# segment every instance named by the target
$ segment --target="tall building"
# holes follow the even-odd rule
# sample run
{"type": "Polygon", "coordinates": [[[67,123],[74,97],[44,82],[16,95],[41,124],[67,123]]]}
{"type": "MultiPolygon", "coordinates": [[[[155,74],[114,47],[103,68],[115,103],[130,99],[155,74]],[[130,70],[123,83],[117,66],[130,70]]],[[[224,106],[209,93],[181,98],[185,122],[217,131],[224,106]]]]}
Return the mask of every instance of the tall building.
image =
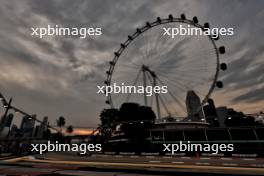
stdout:
{"type": "Polygon", "coordinates": [[[38,136],[40,129],[40,125],[38,125],[34,128],[33,132],[33,136],[34,138],[38,137],[38,136]]]}
{"type": "Polygon", "coordinates": [[[39,126],[39,128],[38,128],[36,137],[41,138],[42,138],[44,134],[47,130],[48,128],[47,129],[48,123],[48,117],[44,117],[43,120],[43,121],[39,126]]]}
{"type": "Polygon", "coordinates": [[[203,119],[203,114],[201,106],[201,102],[199,96],[194,92],[196,91],[190,90],[187,92],[186,101],[186,106],[188,115],[187,119],[190,119],[192,121],[201,121],[199,120],[203,119]]]}
{"type": "Polygon", "coordinates": [[[9,137],[12,138],[16,137],[19,132],[19,130],[17,126],[18,125],[13,124],[10,131],[9,137]]]}
{"type": "Polygon", "coordinates": [[[0,136],[2,137],[6,137],[8,135],[10,128],[10,127],[12,123],[13,118],[13,114],[9,113],[11,114],[9,114],[6,116],[2,116],[0,123],[0,136]]]}
{"type": "Polygon", "coordinates": [[[215,105],[213,99],[208,99],[207,103],[204,107],[203,105],[203,110],[206,121],[207,122],[212,126],[217,127],[219,126],[218,116],[216,110],[215,105]]]}
{"type": "Polygon", "coordinates": [[[11,114],[9,114],[6,116],[2,116],[0,124],[0,128],[3,127],[1,128],[6,127],[10,127],[13,119],[13,114],[9,113],[11,114]]]}
{"type": "Polygon", "coordinates": [[[21,123],[20,130],[23,135],[23,137],[32,137],[34,129],[35,121],[36,120],[32,118],[27,116],[24,116],[21,123]]]}

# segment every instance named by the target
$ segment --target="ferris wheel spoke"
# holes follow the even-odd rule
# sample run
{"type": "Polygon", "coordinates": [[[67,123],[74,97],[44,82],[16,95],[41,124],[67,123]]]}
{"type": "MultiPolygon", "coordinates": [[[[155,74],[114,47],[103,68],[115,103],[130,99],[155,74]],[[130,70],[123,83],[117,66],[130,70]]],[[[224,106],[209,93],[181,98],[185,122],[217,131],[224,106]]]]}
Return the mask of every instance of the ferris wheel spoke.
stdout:
{"type": "Polygon", "coordinates": [[[168,115],[168,117],[170,113],[165,103],[164,102],[164,101],[160,95],[159,93],[158,95],[159,99],[166,112],[168,115]]]}
{"type": "MultiPolygon", "coordinates": [[[[172,48],[171,50],[172,41],[169,42],[171,43],[167,43],[163,44],[161,49],[159,50],[156,61],[154,63],[153,62],[151,66],[155,65],[159,65],[158,66],[165,63],[165,61],[167,61],[168,58],[167,57],[164,57],[164,55],[168,55],[169,53],[174,52],[172,48]],[[165,58],[165,60],[163,59],[165,58]]],[[[175,45],[179,45],[178,42],[177,44],[173,44],[175,45]]],[[[182,42],[181,40],[180,42],[182,42]]]]}
{"type": "MultiPolygon", "coordinates": [[[[167,71],[167,70],[162,73],[170,75],[172,75],[170,74],[184,76],[195,77],[199,77],[199,75],[197,75],[198,73],[189,71],[182,71],[174,70],[173,72],[171,71],[167,71]],[[194,74],[191,74],[192,73],[194,74]]],[[[200,72],[202,70],[198,71],[200,72]]],[[[205,73],[207,72],[202,72],[205,73]]]]}
{"type": "Polygon", "coordinates": [[[201,62],[201,57],[202,58],[206,55],[212,55],[212,57],[215,53],[215,51],[213,47],[212,49],[208,50],[199,50],[199,54],[197,50],[196,52],[192,50],[183,52],[183,54],[186,53],[187,55],[186,54],[184,59],[183,57],[184,60],[181,60],[186,62],[184,62],[186,66],[187,65],[190,63],[196,62],[200,63],[201,62]],[[194,57],[195,59],[195,60],[193,59],[194,57]],[[198,59],[196,58],[200,58],[200,59],[198,59]],[[191,55],[190,53],[191,51],[191,55]],[[187,63],[186,61],[187,59],[187,63]],[[186,57],[187,56],[189,57],[186,57]]]}
{"type": "Polygon", "coordinates": [[[153,94],[150,98],[151,98],[150,101],[150,107],[152,107],[153,103],[153,96],[154,98],[153,94]]]}
{"type": "Polygon", "coordinates": [[[204,81],[207,81],[212,80],[210,78],[202,76],[203,75],[199,76],[201,77],[193,75],[179,74],[170,75],[172,74],[167,74],[165,75],[172,77],[170,78],[174,78],[175,79],[171,79],[175,81],[180,80],[188,82],[193,82],[204,83],[204,81]]]}
{"type": "Polygon", "coordinates": [[[154,41],[155,44],[154,49],[156,50],[157,54],[160,54],[159,50],[161,49],[161,46],[165,46],[163,44],[167,41],[167,37],[163,36],[162,32],[159,36],[158,38],[157,36],[155,43],[154,41]]]}
{"type": "MultiPolygon", "coordinates": [[[[172,39],[166,36],[163,36],[163,33],[160,33],[162,34],[158,36],[160,37],[156,37],[156,35],[152,35],[157,38],[157,40],[152,42],[152,43],[156,43],[155,46],[156,54],[155,58],[161,58],[162,55],[167,52],[171,45],[173,45],[173,40],[170,40],[172,39]]],[[[162,62],[162,60],[160,59],[155,61],[157,62],[152,64],[150,65],[152,66],[160,62],[162,62]]]]}
{"type": "Polygon", "coordinates": [[[123,63],[117,66],[119,68],[123,68],[124,67],[132,69],[136,69],[140,67],[141,66],[137,63],[131,62],[125,62],[127,63],[123,63]]]}
{"type": "MultiPolygon", "coordinates": [[[[182,86],[186,87],[188,91],[189,90],[192,90],[192,88],[188,87],[188,86],[183,84],[183,82],[179,81],[176,82],[182,86]]],[[[206,95],[205,94],[200,92],[201,91],[196,90],[194,91],[205,97],[206,95]]]]}
{"type": "MultiPolygon", "coordinates": [[[[186,112],[185,108],[184,107],[180,102],[169,89],[167,89],[169,94],[170,94],[173,99],[178,103],[184,112],[186,112]]],[[[166,86],[161,80],[158,76],[157,79],[162,85],[166,86]]]]}
{"type": "Polygon", "coordinates": [[[130,63],[132,64],[124,64],[119,66],[120,68],[118,69],[122,68],[125,72],[127,69],[132,69],[133,70],[138,68],[141,67],[137,65],[130,63]]]}
{"type": "MultiPolygon", "coordinates": [[[[175,83],[175,87],[177,84],[178,86],[180,85],[180,86],[182,86],[182,87],[187,87],[182,84],[181,84],[179,82],[177,82],[178,84],[175,83]],[[178,85],[179,84],[179,85],[178,85]]],[[[200,92],[200,91],[195,91],[196,93],[199,93],[199,95],[201,95],[205,97],[206,95],[200,92]]],[[[187,89],[187,90],[193,90],[191,88],[186,88],[185,90],[187,89]]],[[[182,98],[180,98],[183,103],[184,101],[182,98]]]]}
{"type": "MultiPolygon", "coordinates": [[[[150,83],[150,85],[154,87],[155,86],[153,80],[151,79],[153,79],[149,73],[150,72],[146,72],[146,75],[150,83]]],[[[151,100],[150,103],[151,101],[150,105],[152,106],[154,97],[156,95],[152,95],[153,96],[150,96],[151,100]]]]}
{"type": "Polygon", "coordinates": [[[137,63],[131,62],[129,63],[133,65],[136,67],[141,67],[141,65],[137,63]]]}
{"type": "MultiPolygon", "coordinates": [[[[191,90],[193,89],[185,84],[183,84],[184,82],[180,80],[179,80],[176,82],[171,84],[179,85],[178,84],[183,87],[187,89],[185,90],[191,90]]],[[[206,95],[197,90],[196,91],[196,92],[203,96],[207,96],[206,95]]],[[[193,87],[194,87],[194,86],[193,85],[193,87]]]]}
{"type": "MultiPolygon", "coordinates": [[[[158,96],[160,101],[161,101],[163,107],[169,116],[170,113],[165,103],[164,102],[164,101],[160,95],[161,94],[157,94],[157,96],[158,96]]],[[[151,80],[153,79],[149,73],[147,73],[147,76],[152,86],[155,86],[153,81],[151,80]]],[[[153,97],[155,95],[152,95],[151,98],[151,105],[152,107],[153,97]]]]}
{"type": "Polygon", "coordinates": [[[187,71],[200,71],[202,69],[206,70],[214,69],[214,72],[216,67],[215,63],[214,65],[207,65],[207,67],[204,67],[204,65],[202,65],[201,66],[199,64],[194,63],[194,66],[192,67],[185,66],[184,67],[185,68],[181,68],[183,67],[182,65],[176,65],[162,66],[158,66],[154,67],[156,71],[157,70],[170,70],[174,69],[172,70],[187,71]],[[199,68],[198,66],[199,66],[200,66],[199,68]],[[200,67],[203,66],[202,67],[202,68],[200,67]]]}
{"type": "Polygon", "coordinates": [[[167,75],[170,76],[172,75],[173,76],[175,75],[184,76],[192,78],[197,78],[201,77],[201,76],[206,78],[207,77],[208,77],[210,73],[215,73],[212,71],[208,71],[210,70],[204,71],[205,70],[193,71],[189,70],[188,72],[188,70],[184,71],[174,70],[175,71],[161,70],[154,70],[158,73],[162,73],[167,75]]]}
{"type": "Polygon", "coordinates": [[[186,90],[186,88],[185,88],[180,84],[175,83],[171,82],[167,82],[168,86],[169,84],[169,89],[172,88],[176,89],[175,90],[175,92],[182,92],[180,93],[184,92],[188,92],[186,90]]]}
{"type": "MultiPolygon", "coordinates": [[[[215,52],[214,48],[210,49],[209,51],[207,50],[199,50],[199,54],[197,50],[195,53],[195,50],[191,50],[191,52],[186,51],[188,52],[184,52],[187,53],[188,53],[188,57],[187,58],[195,58],[193,57],[197,58],[198,56],[202,56],[202,57],[207,54],[215,54],[215,52]]],[[[191,59],[192,62],[195,60],[191,59]]],[[[172,48],[173,50],[175,49],[173,48],[172,48]]],[[[186,60],[186,58],[184,59],[186,60]]]]}
{"type": "MultiPolygon", "coordinates": [[[[133,86],[135,86],[137,83],[141,74],[141,70],[139,70],[135,80],[134,81],[132,85],[133,86]]],[[[130,98],[132,92],[128,94],[126,98],[126,101],[124,102],[128,102],[130,98]]]]}
{"type": "Polygon", "coordinates": [[[145,58],[145,64],[147,64],[150,59],[151,58],[152,58],[154,54],[153,55],[154,49],[154,48],[149,45],[153,45],[153,44],[150,40],[150,36],[148,35],[149,36],[145,36],[145,40],[147,38],[146,42],[146,46],[148,46],[145,52],[146,53],[145,58]]]}
{"type": "MultiPolygon", "coordinates": [[[[168,77],[175,78],[176,80],[180,80],[192,82],[199,82],[213,80],[209,77],[205,77],[201,75],[200,76],[192,75],[182,74],[178,74],[176,73],[172,75],[173,74],[166,74],[157,72],[160,73],[158,74],[165,76],[163,77],[168,77]]],[[[171,80],[174,81],[175,81],[175,80],[171,80]]]]}
{"type": "Polygon", "coordinates": [[[199,65],[195,65],[194,63],[193,67],[195,68],[187,67],[187,66],[183,68],[178,66],[179,67],[159,67],[155,68],[155,71],[158,71],[170,73],[180,72],[184,73],[188,72],[189,74],[190,72],[199,73],[204,72],[215,73],[216,68],[215,64],[214,66],[206,66],[206,67],[202,65],[203,66],[199,65]]]}
{"type": "MultiPolygon", "coordinates": [[[[204,64],[203,62],[206,62],[208,61],[203,58],[205,56],[204,52],[202,55],[198,55],[188,56],[189,58],[193,58],[195,59],[190,59],[182,60],[182,63],[187,66],[188,65],[195,65],[195,64],[199,66],[199,65],[204,64]],[[204,61],[202,62],[200,61],[204,61]]],[[[209,52],[211,53],[208,53],[208,55],[213,55],[213,52],[209,52]]],[[[214,65],[216,64],[215,62],[214,65]]]]}
{"type": "MultiPolygon", "coordinates": [[[[160,95],[160,98],[161,96],[164,100],[164,102],[168,102],[167,104],[171,107],[167,108],[167,109],[171,109],[172,107],[173,112],[170,110],[169,111],[170,114],[173,114],[177,112],[177,110],[174,105],[171,105],[171,101],[168,100],[165,95],[160,95]]],[[[165,104],[166,104],[167,103],[165,103],[165,104]]]]}
{"type": "Polygon", "coordinates": [[[150,47],[151,49],[150,45],[149,38],[148,36],[150,35],[145,33],[145,35],[143,35],[143,39],[145,44],[143,48],[143,57],[144,55],[143,59],[143,61],[144,59],[143,64],[147,64],[146,63],[150,56],[150,47]]]}
{"type": "MultiPolygon", "coordinates": [[[[182,89],[183,90],[187,92],[186,90],[192,90],[192,88],[191,88],[185,84],[182,83],[184,82],[177,80],[179,81],[175,82],[171,81],[170,84],[175,85],[173,86],[180,87],[181,85],[182,89]]],[[[202,92],[196,90],[196,92],[205,97],[206,95],[204,93],[200,93],[202,92]]],[[[164,77],[167,79],[169,78],[164,77]]]]}
{"type": "Polygon", "coordinates": [[[171,78],[175,78],[175,80],[170,80],[173,82],[180,80],[183,81],[193,82],[204,83],[202,82],[203,80],[206,81],[208,80],[205,78],[203,78],[197,77],[198,78],[200,79],[198,80],[193,79],[196,77],[194,76],[194,78],[190,78],[188,75],[188,77],[185,75],[181,75],[177,74],[173,75],[167,75],[163,73],[159,73],[159,75],[161,75],[166,78],[169,76],[171,78]]]}
{"type": "Polygon", "coordinates": [[[181,92],[185,92],[186,90],[187,89],[183,87],[178,84],[175,83],[175,81],[171,81],[170,79],[165,76],[159,75],[159,77],[161,77],[166,80],[168,81],[166,83],[172,86],[173,87],[178,87],[176,88],[180,89],[181,92]]]}
{"type": "MultiPolygon", "coordinates": [[[[154,47],[153,47],[156,52],[157,56],[159,56],[162,52],[160,51],[164,50],[164,47],[168,41],[169,41],[167,36],[164,36],[162,32],[160,31],[157,32],[159,33],[157,38],[157,34],[154,34],[151,36],[152,40],[155,36],[156,40],[151,42],[153,46],[153,42],[154,43],[154,47]]],[[[154,32],[152,29],[152,33],[154,32]]]]}
{"type": "Polygon", "coordinates": [[[124,62],[121,64],[127,65],[131,65],[131,64],[137,67],[142,65],[142,63],[138,63],[138,61],[142,61],[137,57],[141,56],[142,58],[142,54],[139,52],[136,53],[140,56],[135,57],[137,56],[132,57],[132,58],[130,57],[122,58],[127,61],[124,63],[124,62]]]}

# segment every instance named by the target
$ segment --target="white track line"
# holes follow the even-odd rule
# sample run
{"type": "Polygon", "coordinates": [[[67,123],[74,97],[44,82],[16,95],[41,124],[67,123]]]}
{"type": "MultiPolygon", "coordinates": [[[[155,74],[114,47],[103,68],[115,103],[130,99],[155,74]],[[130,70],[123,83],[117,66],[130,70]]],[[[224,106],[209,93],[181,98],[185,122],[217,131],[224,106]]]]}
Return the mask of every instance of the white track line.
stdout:
{"type": "Polygon", "coordinates": [[[153,156],[146,156],[146,158],[156,158],[153,156]]]}
{"type": "Polygon", "coordinates": [[[117,155],[114,157],[119,158],[123,158],[123,156],[121,155],[117,155]]]}
{"type": "Polygon", "coordinates": [[[221,165],[226,166],[238,166],[238,164],[230,163],[224,163],[221,165]]]}
{"type": "Polygon", "coordinates": [[[255,161],[257,159],[251,158],[244,158],[241,160],[251,161],[255,161]]]}
{"type": "Polygon", "coordinates": [[[199,158],[202,160],[210,160],[212,158],[204,157],[199,158]]]}
{"type": "Polygon", "coordinates": [[[139,158],[139,156],[130,156],[130,158],[139,158]]]}
{"type": "Polygon", "coordinates": [[[199,162],[194,164],[198,165],[210,165],[210,163],[205,163],[204,163],[199,162]]]}
{"type": "Polygon", "coordinates": [[[151,163],[161,163],[161,161],[148,161],[151,163]]]}
{"type": "Polygon", "coordinates": [[[170,163],[177,164],[184,164],[186,162],[174,161],[170,163]]]}
{"type": "Polygon", "coordinates": [[[164,156],[161,158],[167,159],[171,159],[173,157],[169,156],[164,156]]]}
{"type": "Polygon", "coordinates": [[[234,160],[231,158],[219,158],[222,160],[234,160]]]}
{"type": "Polygon", "coordinates": [[[191,157],[180,157],[183,159],[191,159],[191,157]]]}

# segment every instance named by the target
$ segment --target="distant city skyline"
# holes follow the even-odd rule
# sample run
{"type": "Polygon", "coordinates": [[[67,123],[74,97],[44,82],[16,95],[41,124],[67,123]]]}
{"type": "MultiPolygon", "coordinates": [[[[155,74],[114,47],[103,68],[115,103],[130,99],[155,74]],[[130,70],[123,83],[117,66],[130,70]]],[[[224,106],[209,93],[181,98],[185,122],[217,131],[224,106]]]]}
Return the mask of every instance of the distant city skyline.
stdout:
{"type": "MultiPolygon", "coordinates": [[[[212,94],[216,107],[224,106],[248,113],[264,111],[264,76],[263,72],[264,62],[264,47],[263,42],[264,20],[264,1],[253,0],[231,1],[204,0],[200,1],[185,1],[173,0],[163,1],[159,0],[155,1],[138,0],[132,1],[102,1],[84,1],[80,0],[72,1],[38,0],[16,1],[0,1],[0,20],[1,24],[0,33],[1,40],[0,47],[0,91],[8,98],[13,97],[13,105],[31,114],[37,114],[39,119],[48,116],[51,124],[55,124],[55,120],[60,116],[65,116],[67,125],[96,127],[99,122],[99,115],[102,109],[107,107],[104,95],[96,95],[96,85],[102,85],[105,79],[105,72],[108,68],[108,63],[113,57],[113,53],[119,46],[136,27],[141,26],[147,21],[154,21],[158,15],[163,18],[172,13],[175,17],[184,13],[188,19],[196,15],[201,23],[208,22],[214,27],[234,27],[234,36],[226,36],[217,41],[218,46],[225,45],[226,53],[222,60],[227,63],[228,70],[219,76],[219,80],[223,81],[224,89],[216,89],[212,94]],[[103,34],[95,38],[87,39],[52,37],[41,39],[37,39],[31,36],[31,27],[44,26],[58,24],[69,26],[101,27],[103,34]]],[[[16,114],[13,120],[23,119],[16,114]]],[[[1,116],[5,110],[0,108],[1,116]]]]}

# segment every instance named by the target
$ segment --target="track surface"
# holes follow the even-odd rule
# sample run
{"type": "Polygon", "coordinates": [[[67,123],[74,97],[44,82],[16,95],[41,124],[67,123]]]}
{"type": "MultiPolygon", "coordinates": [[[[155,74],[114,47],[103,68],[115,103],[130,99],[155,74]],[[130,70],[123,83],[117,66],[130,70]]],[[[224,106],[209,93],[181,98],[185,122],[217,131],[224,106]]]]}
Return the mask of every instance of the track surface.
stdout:
{"type": "Polygon", "coordinates": [[[232,174],[237,175],[264,175],[264,159],[250,158],[241,158],[209,157],[200,157],[200,158],[180,156],[175,157],[167,156],[147,156],[125,155],[104,155],[78,156],[74,153],[47,153],[43,155],[37,155],[17,158],[2,160],[0,166],[0,174],[20,175],[24,174],[31,175],[49,174],[66,175],[123,175],[175,175],[175,172],[181,175],[198,175],[202,173],[205,175],[228,175],[232,174]]]}

